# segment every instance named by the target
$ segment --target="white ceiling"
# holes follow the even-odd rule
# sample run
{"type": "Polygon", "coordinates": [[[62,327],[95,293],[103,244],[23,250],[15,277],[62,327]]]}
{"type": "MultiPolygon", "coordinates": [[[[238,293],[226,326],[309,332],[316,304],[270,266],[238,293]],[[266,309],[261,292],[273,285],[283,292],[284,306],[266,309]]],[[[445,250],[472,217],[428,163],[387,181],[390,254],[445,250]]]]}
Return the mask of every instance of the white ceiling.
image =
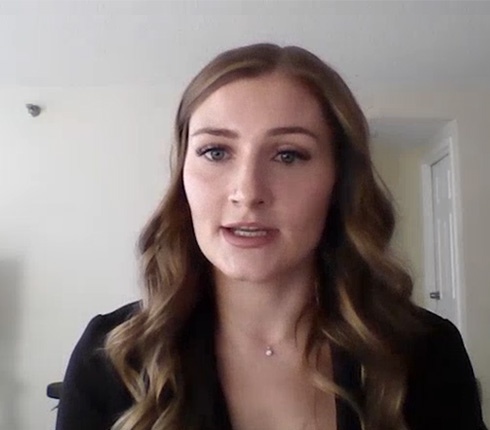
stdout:
{"type": "Polygon", "coordinates": [[[129,85],[158,85],[164,82],[183,84],[209,59],[223,49],[259,41],[272,41],[281,44],[296,44],[309,48],[336,67],[355,88],[378,85],[413,86],[444,85],[490,85],[490,2],[486,1],[315,1],[241,1],[235,0],[221,1],[203,0],[185,1],[107,0],[10,1],[0,0],[0,85],[56,86],[129,85]]]}
{"type": "MultiPolygon", "coordinates": [[[[153,1],[143,0],[0,0],[0,86],[53,86],[58,87],[168,85],[182,90],[189,80],[205,63],[222,50],[250,43],[268,41],[302,46],[311,50],[335,67],[344,77],[357,95],[387,86],[403,88],[452,87],[490,87],[490,1],[384,1],[230,0],[226,1],[206,0],[153,1]]],[[[401,142],[405,145],[423,144],[443,126],[444,120],[380,118],[370,120],[374,142],[401,142]]]]}

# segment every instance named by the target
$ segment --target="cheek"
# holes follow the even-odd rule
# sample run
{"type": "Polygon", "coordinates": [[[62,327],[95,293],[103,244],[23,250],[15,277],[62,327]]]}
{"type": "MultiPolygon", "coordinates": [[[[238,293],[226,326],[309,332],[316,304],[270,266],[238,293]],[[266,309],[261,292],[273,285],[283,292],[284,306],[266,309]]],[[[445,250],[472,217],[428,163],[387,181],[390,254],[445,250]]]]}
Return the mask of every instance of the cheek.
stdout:
{"type": "Polygon", "coordinates": [[[183,186],[190,209],[194,224],[201,222],[204,220],[212,217],[212,210],[217,207],[216,200],[218,197],[218,190],[216,186],[216,181],[210,180],[209,177],[193,167],[184,165],[183,176],[183,186]]]}
{"type": "Polygon", "coordinates": [[[194,218],[195,213],[198,212],[203,203],[202,194],[203,196],[203,182],[198,179],[194,174],[187,169],[184,169],[183,176],[183,182],[185,194],[187,198],[193,217],[194,218]]]}
{"type": "Polygon", "coordinates": [[[291,228],[299,234],[309,233],[315,236],[321,234],[325,225],[333,187],[333,179],[329,177],[322,180],[316,181],[300,187],[295,187],[286,194],[288,208],[284,212],[288,213],[288,217],[291,228]]]}
{"type": "Polygon", "coordinates": [[[298,206],[303,207],[302,215],[302,220],[305,227],[316,230],[319,229],[323,229],[327,216],[330,199],[330,193],[326,193],[322,189],[321,192],[311,192],[309,196],[305,196],[303,201],[299,202],[298,206]]]}

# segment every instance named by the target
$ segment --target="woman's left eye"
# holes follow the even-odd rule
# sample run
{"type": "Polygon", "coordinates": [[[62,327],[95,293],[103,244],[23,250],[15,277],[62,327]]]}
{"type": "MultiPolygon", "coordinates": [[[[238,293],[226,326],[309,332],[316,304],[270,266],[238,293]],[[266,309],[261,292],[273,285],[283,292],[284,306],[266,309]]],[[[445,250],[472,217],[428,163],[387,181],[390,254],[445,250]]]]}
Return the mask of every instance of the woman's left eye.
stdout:
{"type": "Polygon", "coordinates": [[[276,155],[275,159],[285,164],[292,164],[298,160],[304,161],[309,159],[310,158],[306,155],[298,151],[294,150],[283,150],[285,151],[281,151],[276,155]]]}

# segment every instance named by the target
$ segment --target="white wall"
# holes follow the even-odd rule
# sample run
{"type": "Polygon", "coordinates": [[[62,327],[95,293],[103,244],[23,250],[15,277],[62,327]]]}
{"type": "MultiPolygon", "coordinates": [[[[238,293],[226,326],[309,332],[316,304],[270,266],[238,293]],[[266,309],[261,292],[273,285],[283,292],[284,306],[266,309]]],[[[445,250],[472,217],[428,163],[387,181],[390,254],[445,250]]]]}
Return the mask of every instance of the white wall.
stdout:
{"type": "Polygon", "coordinates": [[[490,239],[490,228],[488,224],[490,217],[490,127],[490,89],[484,88],[457,90],[450,88],[435,88],[398,90],[387,87],[368,90],[360,97],[363,105],[368,106],[370,117],[439,118],[455,121],[457,131],[456,140],[456,156],[459,166],[462,219],[461,231],[462,241],[461,257],[463,261],[463,282],[464,294],[463,301],[466,307],[465,318],[463,322],[463,334],[477,376],[482,382],[484,411],[486,422],[490,422],[490,339],[489,335],[490,321],[489,249],[490,239]]]}
{"type": "Polygon", "coordinates": [[[414,289],[413,296],[414,302],[421,306],[424,306],[424,286],[423,229],[421,186],[420,165],[423,155],[427,149],[422,146],[413,147],[400,145],[400,141],[391,145],[385,144],[373,145],[372,150],[373,162],[379,174],[388,187],[393,196],[397,213],[397,223],[392,243],[395,250],[409,270],[414,282],[414,289]]]}
{"type": "MultiPolygon", "coordinates": [[[[172,134],[170,128],[181,87],[170,82],[164,87],[114,88],[0,88],[0,352],[0,430],[52,430],[54,422],[53,402],[45,397],[45,388],[48,383],[62,378],[70,352],[90,318],[100,312],[106,312],[137,297],[137,268],[134,256],[134,246],[138,233],[162,194],[167,177],[167,143],[172,134]],[[23,104],[34,101],[44,104],[47,110],[38,118],[28,117],[23,104]]],[[[490,295],[488,287],[488,247],[490,232],[486,222],[490,217],[490,179],[487,168],[490,157],[489,130],[490,94],[481,92],[398,92],[386,89],[362,95],[361,100],[372,116],[423,117],[455,118],[458,124],[463,200],[463,226],[466,299],[467,306],[466,331],[467,346],[477,373],[483,384],[487,421],[490,421],[490,343],[488,337],[490,322],[490,295]]]]}
{"type": "Polygon", "coordinates": [[[137,271],[135,245],[137,235],[162,194],[167,177],[167,144],[171,135],[170,127],[177,101],[178,91],[159,88],[120,89],[114,88],[52,89],[0,88],[0,396],[0,430],[53,430],[55,413],[49,410],[57,403],[45,396],[46,384],[62,379],[69,355],[89,319],[98,313],[109,311],[137,297],[137,271]],[[39,101],[47,108],[38,118],[28,116],[24,103],[39,101]]]}

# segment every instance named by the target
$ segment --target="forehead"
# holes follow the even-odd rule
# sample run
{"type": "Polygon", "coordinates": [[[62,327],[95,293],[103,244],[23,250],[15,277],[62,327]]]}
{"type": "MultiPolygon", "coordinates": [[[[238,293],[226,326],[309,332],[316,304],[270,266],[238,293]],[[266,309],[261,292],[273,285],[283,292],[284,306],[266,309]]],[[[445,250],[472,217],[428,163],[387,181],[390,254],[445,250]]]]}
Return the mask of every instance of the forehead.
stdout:
{"type": "Polygon", "coordinates": [[[191,131],[199,127],[208,126],[224,126],[237,129],[256,130],[278,126],[298,125],[311,128],[318,132],[329,131],[319,101],[305,85],[298,80],[280,73],[274,73],[254,78],[244,78],[222,86],[203,101],[191,116],[189,126],[191,131]]]}

